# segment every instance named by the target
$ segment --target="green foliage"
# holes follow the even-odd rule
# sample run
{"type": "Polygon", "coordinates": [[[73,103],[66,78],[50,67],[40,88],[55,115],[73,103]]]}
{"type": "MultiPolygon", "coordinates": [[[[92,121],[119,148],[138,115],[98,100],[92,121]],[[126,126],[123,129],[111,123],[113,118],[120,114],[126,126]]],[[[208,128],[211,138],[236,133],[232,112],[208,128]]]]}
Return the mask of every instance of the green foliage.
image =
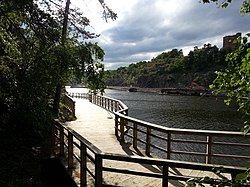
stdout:
{"type": "Polygon", "coordinates": [[[235,97],[239,106],[239,110],[243,115],[246,120],[244,128],[242,129],[246,134],[250,129],[249,125],[250,109],[250,101],[249,97],[250,89],[250,52],[249,43],[247,43],[247,39],[243,38],[244,43],[239,46],[235,51],[227,55],[226,59],[227,67],[223,70],[216,72],[217,76],[213,83],[210,87],[214,89],[217,88],[218,93],[222,92],[226,92],[228,97],[225,102],[228,106],[235,97]]]}
{"type": "MultiPolygon", "coordinates": [[[[203,3],[207,3],[214,2],[223,8],[227,8],[230,4],[231,3],[233,3],[233,0],[202,0],[203,3]]],[[[242,14],[249,14],[250,12],[250,1],[248,0],[244,0],[242,3],[242,4],[240,12],[242,14]]]]}
{"type": "MultiPolygon", "coordinates": [[[[186,186],[189,187],[194,187],[198,186],[203,187],[207,186],[208,184],[211,186],[221,187],[225,187],[229,186],[234,187],[249,186],[250,182],[250,171],[248,166],[247,169],[245,173],[243,173],[237,174],[234,180],[226,178],[227,177],[222,177],[222,179],[214,179],[210,177],[204,176],[206,177],[199,177],[190,179],[186,182],[186,186]]],[[[213,172],[218,175],[223,176],[224,167],[219,167],[217,168],[213,168],[213,172]]]]}
{"type": "MultiPolygon", "coordinates": [[[[249,99],[250,89],[250,46],[248,42],[249,34],[247,36],[242,38],[242,44],[234,51],[226,56],[226,60],[227,64],[225,68],[221,70],[216,72],[217,76],[210,88],[214,89],[218,89],[217,92],[225,92],[228,97],[225,102],[228,106],[235,97],[239,106],[239,110],[243,115],[246,119],[244,126],[241,130],[245,133],[250,133],[250,124],[249,120],[250,114],[250,97],[249,99]]],[[[243,186],[249,186],[250,182],[250,166],[247,166],[247,170],[245,173],[241,173],[237,175],[234,181],[230,180],[214,180],[209,177],[201,178],[195,178],[191,180],[187,181],[187,186],[206,186],[203,184],[209,184],[212,186],[236,186],[234,187],[243,186]]],[[[243,1],[240,13],[245,14],[250,12],[250,1],[248,0],[243,1]]],[[[208,3],[213,2],[219,3],[224,9],[233,1],[231,0],[224,1],[220,2],[219,0],[203,0],[204,3],[208,3]]],[[[220,169],[215,171],[220,173],[220,169]]]]}
{"type": "MultiPolygon", "coordinates": [[[[63,46],[61,45],[62,19],[64,16],[64,2],[60,0],[54,1],[43,0],[39,1],[28,0],[24,1],[11,1],[1,1],[0,6],[0,104],[1,108],[0,119],[6,123],[18,124],[19,128],[34,130],[39,134],[45,130],[49,130],[49,126],[52,115],[51,112],[51,102],[53,100],[58,83],[67,83],[73,76],[80,80],[87,80],[90,89],[95,92],[104,90],[103,75],[103,65],[99,63],[104,59],[104,51],[96,44],[84,43],[82,39],[97,37],[96,35],[85,30],[85,27],[89,25],[89,22],[78,9],[70,9],[69,16],[69,20],[67,36],[63,46]]],[[[116,15],[104,4],[104,1],[100,1],[101,5],[105,10],[106,18],[116,19],[116,15]]]]}
{"type": "MultiPolygon", "coordinates": [[[[85,30],[90,24],[88,19],[77,9],[70,9],[68,16],[68,24],[66,28],[66,37],[64,41],[62,39],[62,33],[65,1],[59,0],[24,0],[20,1],[14,0],[8,0],[6,1],[0,1],[0,114],[1,152],[0,156],[1,160],[6,160],[0,166],[0,185],[27,186],[39,186],[34,176],[39,177],[39,161],[41,155],[43,143],[49,143],[45,140],[51,135],[52,104],[56,94],[56,88],[59,82],[62,86],[74,77],[81,81],[84,80],[88,83],[89,88],[96,92],[102,92],[104,88],[103,80],[103,66],[101,63],[104,57],[104,51],[99,47],[97,43],[85,43],[84,41],[98,36],[85,30]]],[[[106,5],[103,0],[98,0],[104,10],[105,19],[114,19],[118,16],[110,10],[106,5]]],[[[68,115],[65,110],[61,110],[60,115],[68,115]]],[[[45,148],[49,152],[49,146],[45,148]]],[[[50,156],[50,152],[46,157],[50,156]]]]}
{"type": "Polygon", "coordinates": [[[182,50],[174,49],[170,51],[162,53],[148,62],[139,62],[135,64],[131,64],[127,67],[122,67],[112,71],[108,71],[105,73],[107,85],[114,86],[130,86],[130,85],[142,87],[183,87],[190,86],[192,81],[200,80],[197,83],[206,87],[211,84],[213,79],[215,78],[214,71],[224,67],[225,63],[224,57],[229,51],[223,50],[225,49],[219,50],[217,47],[210,44],[205,44],[202,48],[195,47],[194,50],[189,52],[188,56],[184,56],[182,50]]]}

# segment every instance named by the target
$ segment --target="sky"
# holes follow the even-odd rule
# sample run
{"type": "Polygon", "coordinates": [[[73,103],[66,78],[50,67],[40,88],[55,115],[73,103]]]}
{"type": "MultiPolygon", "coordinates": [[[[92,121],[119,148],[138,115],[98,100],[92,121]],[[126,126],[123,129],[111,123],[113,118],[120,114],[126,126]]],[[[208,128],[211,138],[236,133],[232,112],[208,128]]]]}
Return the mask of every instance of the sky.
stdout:
{"type": "Polygon", "coordinates": [[[235,0],[226,8],[220,8],[214,3],[208,4],[204,4],[197,0],[106,0],[105,2],[112,10],[118,14],[118,18],[114,21],[110,20],[106,22],[102,18],[102,8],[97,0],[73,0],[71,5],[81,8],[84,13],[90,20],[91,27],[87,29],[100,35],[101,36],[91,42],[97,42],[105,50],[105,59],[104,61],[105,69],[115,69],[126,66],[132,63],[136,63],[140,61],[148,61],[155,57],[163,52],[169,51],[173,49],[182,49],[185,56],[196,46],[200,48],[205,44],[209,43],[220,48],[222,48],[223,36],[230,35],[240,32],[244,35],[250,32],[250,15],[242,15],[239,13],[242,1],[235,0]]]}

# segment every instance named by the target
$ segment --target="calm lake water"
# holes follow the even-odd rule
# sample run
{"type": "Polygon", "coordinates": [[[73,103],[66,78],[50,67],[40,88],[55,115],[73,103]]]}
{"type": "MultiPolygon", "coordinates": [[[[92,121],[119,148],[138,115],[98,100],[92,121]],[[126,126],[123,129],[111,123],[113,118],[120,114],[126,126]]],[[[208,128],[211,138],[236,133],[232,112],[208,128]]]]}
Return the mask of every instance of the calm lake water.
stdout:
{"type": "Polygon", "coordinates": [[[162,126],[178,128],[195,129],[222,130],[239,131],[242,126],[244,121],[242,120],[240,115],[237,111],[237,105],[228,106],[230,107],[224,105],[223,98],[218,97],[209,97],[187,96],[164,95],[160,95],[156,93],[128,92],[126,91],[110,90],[106,90],[105,95],[114,98],[118,99],[122,101],[128,106],[129,110],[129,116],[135,117],[139,119],[154,123],[162,126]]]}

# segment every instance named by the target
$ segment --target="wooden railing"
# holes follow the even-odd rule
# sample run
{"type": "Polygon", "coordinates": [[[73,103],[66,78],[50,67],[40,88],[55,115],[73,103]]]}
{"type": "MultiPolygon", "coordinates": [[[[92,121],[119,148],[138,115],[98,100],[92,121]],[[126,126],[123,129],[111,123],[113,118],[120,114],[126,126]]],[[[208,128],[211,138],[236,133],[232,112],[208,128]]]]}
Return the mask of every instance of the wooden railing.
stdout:
{"type": "MultiPolygon", "coordinates": [[[[144,176],[156,178],[160,178],[162,181],[162,186],[164,187],[168,186],[169,180],[178,180],[185,181],[191,177],[187,176],[177,175],[170,174],[169,169],[171,167],[178,168],[182,168],[195,170],[212,171],[212,169],[220,166],[216,165],[206,164],[187,162],[170,160],[166,159],[160,159],[144,157],[124,155],[105,153],[100,150],[79,134],[70,128],[64,125],[55,119],[53,127],[53,140],[52,144],[59,149],[59,154],[63,155],[67,152],[67,165],[69,170],[73,169],[74,165],[74,162],[79,162],[80,168],[80,186],[92,186],[93,184],[90,184],[90,180],[87,180],[87,176],[93,178],[94,186],[99,187],[103,186],[104,181],[103,177],[103,172],[111,172],[116,173],[133,175],[140,176],[144,176]],[[127,164],[125,168],[117,168],[105,165],[106,161],[116,161],[128,163],[133,163],[138,164],[159,166],[161,172],[156,173],[152,172],[135,171],[134,168],[128,168],[132,166],[127,164]]],[[[247,171],[246,169],[239,167],[235,167],[225,166],[222,172],[231,174],[232,178],[234,178],[236,174],[247,171]]]]}
{"type": "Polygon", "coordinates": [[[71,92],[67,92],[68,95],[73,98],[89,99],[89,96],[91,96],[87,93],[81,93],[71,92]]]}
{"type": "Polygon", "coordinates": [[[97,95],[90,95],[90,97],[89,98],[92,103],[97,105],[113,113],[117,112],[126,116],[128,115],[128,107],[123,103],[119,100],[114,99],[109,97],[97,95]]]}
{"type": "Polygon", "coordinates": [[[121,101],[114,99],[96,95],[92,96],[92,102],[114,113],[115,115],[115,134],[121,141],[128,141],[132,143],[134,148],[142,147],[148,156],[157,155],[157,157],[165,158],[173,160],[181,160],[199,162],[209,164],[214,164],[231,165],[244,166],[250,163],[250,134],[244,134],[240,132],[222,131],[199,130],[185,129],[169,128],[153,124],[127,116],[128,112],[128,108],[121,101]]]}

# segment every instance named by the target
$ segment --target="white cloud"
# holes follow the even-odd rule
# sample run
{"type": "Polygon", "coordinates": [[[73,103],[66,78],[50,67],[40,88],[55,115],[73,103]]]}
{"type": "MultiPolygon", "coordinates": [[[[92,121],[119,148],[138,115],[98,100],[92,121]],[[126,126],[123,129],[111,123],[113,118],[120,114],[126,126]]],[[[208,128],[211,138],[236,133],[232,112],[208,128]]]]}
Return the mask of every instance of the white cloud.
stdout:
{"type": "Polygon", "coordinates": [[[191,0],[152,0],[105,0],[107,5],[118,14],[118,20],[106,22],[101,17],[101,8],[97,0],[73,0],[78,2],[78,6],[85,7],[87,4],[87,9],[84,8],[85,12],[89,12],[90,16],[88,16],[94,28],[94,31],[102,34],[96,41],[104,48],[106,55],[105,60],[106,68],[113,69],[122,66],[126,66],[132,63],[144,60],[148,60],[164,51],[174,49],[172,48],[183,49],[184,54],[188,54],[189,50],[195,46],[199,47],[208,42],[221,48],[222,42],[222,36],[229,35],[239,32],[249,32],[249,15],[242,16],[238,13],[242,2],[235,1],[226,9],[219,8],[214,4],[205,4],[199,3],[199,0],[195,1],[191,0]]]}

